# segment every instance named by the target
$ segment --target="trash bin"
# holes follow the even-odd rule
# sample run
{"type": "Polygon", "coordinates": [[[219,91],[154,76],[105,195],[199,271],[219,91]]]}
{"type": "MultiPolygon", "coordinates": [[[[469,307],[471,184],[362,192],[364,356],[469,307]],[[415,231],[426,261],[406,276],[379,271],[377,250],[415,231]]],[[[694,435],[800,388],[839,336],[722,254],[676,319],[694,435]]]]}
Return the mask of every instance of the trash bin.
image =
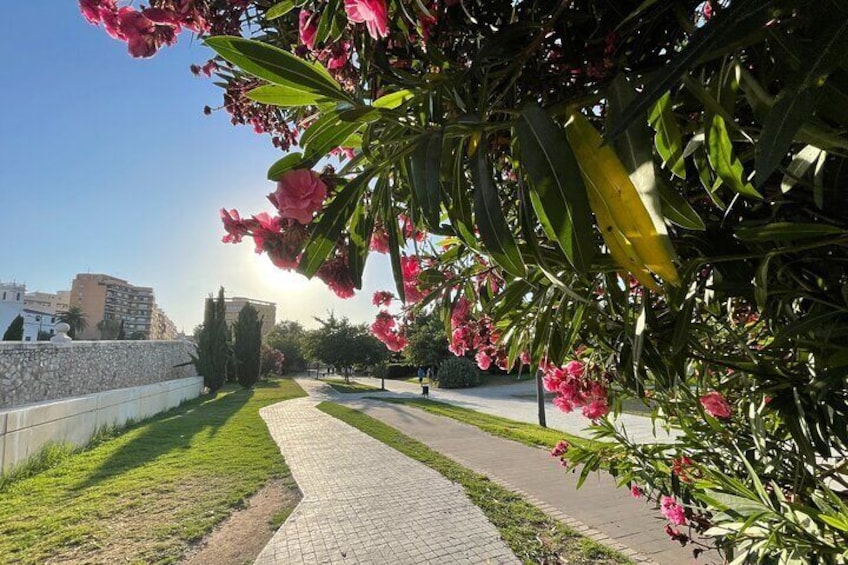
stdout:
{"type": "Polygon", "coordinates": [[[424,384],[426,385],[422,385],[422,395],[426,397],[427,396],[429,396],[429,385],[428,385],[424,384]]]}

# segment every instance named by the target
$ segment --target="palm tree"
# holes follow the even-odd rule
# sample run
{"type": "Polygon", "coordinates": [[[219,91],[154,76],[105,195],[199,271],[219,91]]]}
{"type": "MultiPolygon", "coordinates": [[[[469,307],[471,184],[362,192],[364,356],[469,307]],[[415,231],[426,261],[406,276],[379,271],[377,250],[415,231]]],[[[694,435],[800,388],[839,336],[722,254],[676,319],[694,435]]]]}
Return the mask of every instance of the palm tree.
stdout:
{"type": "Polygon", "coordinates": [[[88,322],[82,310],[79,306],[72,306],[66,310],[58,312],[57,315],[59,321],[66,323],[70,326],[69,337],[74,338],[78,332],[83,332],[88,326],[88,322]]]}

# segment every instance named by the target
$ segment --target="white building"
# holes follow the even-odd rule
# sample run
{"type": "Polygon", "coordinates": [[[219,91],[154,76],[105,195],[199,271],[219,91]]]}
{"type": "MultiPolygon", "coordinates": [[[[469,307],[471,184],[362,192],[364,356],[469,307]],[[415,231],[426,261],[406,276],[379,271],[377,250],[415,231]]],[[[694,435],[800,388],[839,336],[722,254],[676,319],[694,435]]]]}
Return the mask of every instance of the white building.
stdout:
{"type": "Polygon", "coordinates": [[[24,284],[0,282],[0,339],[16,317],[20,315],[24,317],[24,330],[23,341],[38,341],[39,332],[44,332],[45,336],[54,334],[57,321],[55,313],[32,308],[25,307],[24,301],[26,293],[26,288],[24,284]]]}

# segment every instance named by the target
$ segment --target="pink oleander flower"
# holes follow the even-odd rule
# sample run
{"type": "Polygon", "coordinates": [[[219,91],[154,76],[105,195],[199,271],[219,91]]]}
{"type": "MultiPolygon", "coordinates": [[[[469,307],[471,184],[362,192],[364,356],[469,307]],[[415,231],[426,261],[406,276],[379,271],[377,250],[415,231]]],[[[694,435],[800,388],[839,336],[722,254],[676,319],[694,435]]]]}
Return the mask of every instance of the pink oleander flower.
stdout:
{"type": "Polygon", "coordinates": [[[337,147],[330,150],[328,155],[337,156],[340,160],[345,159],[353,159],[355,156],[355,152],[353,148],[347,147],[337,147]]]}
{"type": "Polygon", "coordinates": [[[104,13],[113,12],[118,11],[114,0],[80,0],[79,3],[80,10],[82,14],[88,22],[94,25],[98,25],[104,20],[104,13]]]}
{"type": "Polygon", "coordinates": [[[575,406],[565,398],[561,396],[558,396],[553,399],[552,403],[563,412],[568,413],[572,412],[575,406]]]}
{"type": "Polygon", "coordinates": [[[483,350],[481,350],[476,353],[475,359],[477,364],[480,369],[485,371],[489,369],[492,362],[492,358],[483,350]]]}
{"type": "Polygon", "coordinates": [[[313,14],[310,10],[301,9],[299,13],[299,37],[301,42],[310,50],[314,50],[314,43],[318,28],[318,17],[312,18],[313,14]]]}
{"type": "Polygon", "coordinates": [[[698,471],[693,467],[694,463],[692,459],[684,455],[680,456],[682,457],[672,459],[672,473],[678,477],[683,482],[688,483],[692,483],[693,481],[692,475],[698,471]]]}
{"type": "Polygon", "coordinates": [[[355,293],[355,287],[346,258],[339,256],[324,263],[318,271],[316,275],[320,279],[339,297],[343,299],[351,298],[355,293]]]}
{"type": "Polygon", "coordinates": [[[706,412],[711,416],[718,418],[730,418],[732,412],[730,404],[727,401],[722,394],[716,391],[712,391],[700,398],[700,402],[706,412]]]}
{"type": "Polygon", "coordinates": [[[495,358],[495,365],[500,369],[504,371],[508,372],[512,367],[509,361],[508,355],[505,350],[499,350],[495,358]]]}
{"type": "Polygon", "coordinates": [[[557,392],[562,381],[561,380],[558,374],[554,371],[544,375],[542,380],[544,389],[549,392],[557,392]]]}
{"type": "Polygon", "coordinates": [[[662,496],[660,502],[660,508],[661,512],[666,519],[674,525],[683,525],[687,523],[684,507],[678,505],[674,498],[667,496],[662,496]]]}
{"type": "Polygon", "coordinates": [[[636,498],[640,498],[643,494],[643,493],[640,487],[634,483],[634,484],[631,485],[630,492],[632,497],[636,498]]]}
{"type": "Polygon", "coordinates": [[[689,536],[678,531],[674,529],[670,526],[667,523],[664,528],[665,533],[671,538],[671,540],[679,542],[681,546],[685,546],[690,540],[689,536]]]}
{"type": "Polygon", "coordinates": [[[248,234],[249,229],[244,221],[240,217],[239,213],[236,209],[228,210],[221,208],[220,215],[224,228],[227,233],[222,239],[222,243],[237,243],[241,242],[243,237],[248,234]]]}
{"type": "Polygon", "coordinates": [[[298,267],[302,245],[310,235],[305,227],[294,221],[282,221],[280,226],[281,230],[279,233],[267,234],[263,242],[263,249],[276,267],[286,270],[292,270],[298,267]]]}
{"type": "Polygon", "coordinates": [[[552,457],[560,457],[566,453],[571,447],[571,443],[566,440],[560,440],[550,452],[552,457]]]}
{"type": "Polygon", "coordinates": [[[389,350],[395,352],[400,351],[406,347],[407,343],[405,336],[403,336],[401,331],[395,330],[395,321],[390,313],[382,311],[377,314],[375,321],[371,326],[372,334],[379,340],[386,345],[389,350]]]}
{"type": "Polygon", "coordinates": [[[277,190],[268,197],[277,208],[282,218],[294,219],[302,224],[307,224],[311,222],[314,213],[320,210],[327,195],[327,186],[316,173],[308,169],[298,169],[286,172],[277,184],[277,190]]]}
{"type": "Polygon", "coordinates": [[[340,69],[346,65],[350,59],[351,49],[351,44],[347,41],[342,41],[330,46],[326,52],[327,60],[327,68],[330,70],[336,70],[340,69]]]}
{"type": "Polygon", "coordinates": [[[266,212],[263,212],[252,217],[252,233],[255,245],[255,253],[261,253],[265,248],[265,241],[274,237],[280,230],[280,220],[277,216],[273,217],[266,212]]]}
{"type": "Polygon", "coordinates": [[[567,363],[563,368],[567,375],[571,377],[576,378],[582,377],[585,373],[585,365],[582,361],[576,360],[572,360],[567,363]]]}
{"type": "Polygon", "coordinates": [[[520,362],[524,365],[530,365],[532,361],[530,354],[528,351],[522,351],[519,357],[520,362]]]}
{"type": "Polygon", "coordinates": [[[378,253],[385,254],[389,252],[389,237],[387,232],[382,225],[375,225],[370,242],[370,250],[378,253]]]}
{"type": "Polygon", "coordinates": [[[377,40],[388,35],[388,14],[385,0],[345,0],[345,10],[349,20],[354,23],[365,23],[369,33],[373,39],[377,40]]]}
{"type": "Polygon", "coordinates": [[[401,267],[403,279],[405,303],[414,304],[420,301],[424,296],[419,287],[418,277],[421,270],[421,266],[418,257],[401,257],[401,267]]]}
{"type": "Polygon", "coordinates": [[[462,295],[457,301],[453,308],[451,315],[451,325],[453,329],[455,329],[467,320],[471,305],[469,301],[462,295]]]}
{"type": "Polygon", "coordinates": [[[393,293],[386,291],[378,291],[374,293],[372,300],[373,305],[378,306],[389,306],[394,298],[393,293]]]}
{"type": "Polygon", "coordinates": [[[398,218],[401,229],[405,239],[413,239],[418,242],[423,241],[426,237],[426,233],[417,229],[413,223],[410,217],[405,214],[399,214],[398,218]]]}
{"type": "Polygon", "coordinates": [[[461,325],[454,329],[451,336],[451,342],[449,346],[449,351],[459,357],[464,356],[470,348],[469,344],[470,338],[470,329],[465,325],[461,325]]]}
{"type": "Polygon", "coordinates": [[[604,416],[609,412],[609,408],[605,399],[596,399],[583,406],[582,411],[583,416],[592,420],[596,420],[604,416]]]}

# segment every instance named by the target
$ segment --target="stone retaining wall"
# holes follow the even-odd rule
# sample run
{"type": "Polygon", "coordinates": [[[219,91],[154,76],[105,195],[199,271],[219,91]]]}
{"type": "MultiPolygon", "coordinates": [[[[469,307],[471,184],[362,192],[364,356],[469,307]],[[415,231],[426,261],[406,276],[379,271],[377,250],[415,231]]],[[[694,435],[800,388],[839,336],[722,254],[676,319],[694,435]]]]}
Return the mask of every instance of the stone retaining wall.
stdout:
{"type": "Polygon", "coordinates": [[[25,343],[15,342],[0,342],[0,410],[46,401],[86,395],[111,390],[133,387],[196,376],[193,365],[176,367],[189,361],[194,348],[192,344],[184,341],[79,341],[66,344],[57,344],[46,342],[25,343]]]}
{"type": "Polygon", "coordinates": [[[203,378],[195,376],[155,383],[28,405],[8,410],[0,410],[0,475],[24,462],[37,453],[48,443],[67,443],[77,446],[86,445],[96,432],[104,428],[121,427],[131,421],[139,421],[176,406],[187,400],[198,397],[203,387],[203,378]]]}

